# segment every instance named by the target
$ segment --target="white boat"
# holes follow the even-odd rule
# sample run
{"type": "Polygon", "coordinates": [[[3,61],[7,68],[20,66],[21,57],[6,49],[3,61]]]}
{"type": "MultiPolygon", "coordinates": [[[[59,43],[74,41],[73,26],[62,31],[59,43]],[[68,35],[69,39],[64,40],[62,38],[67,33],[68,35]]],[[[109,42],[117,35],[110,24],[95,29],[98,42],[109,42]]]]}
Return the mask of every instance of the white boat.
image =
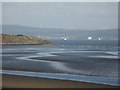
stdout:
{"type": "Polygon", "coordinates": [[[103,38],[98,38],[98,40],[101,40],[103,38]]]}
{"type": "Polygon", "coordinates": [[[64,38],[64,40],[67,40],[67,38],[64,38]]]}

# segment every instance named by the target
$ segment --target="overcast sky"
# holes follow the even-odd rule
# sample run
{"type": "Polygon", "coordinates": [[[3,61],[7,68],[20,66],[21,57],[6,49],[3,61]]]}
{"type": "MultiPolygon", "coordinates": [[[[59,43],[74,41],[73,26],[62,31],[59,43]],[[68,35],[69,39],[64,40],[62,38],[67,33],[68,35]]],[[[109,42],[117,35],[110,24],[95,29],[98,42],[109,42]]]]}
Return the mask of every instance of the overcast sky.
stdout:
{"type": "Polygon", "coordinates": [[[104,29],[110,29],[117,28],[118,18],[118,3],[112,2],[95,2],[84,2],[86,3],[80,2],[74,2],[76,3],[70,2],[49,2],[50,3],[39,2],[33,3],[35,2],[17,2],[19,3],[11,2],[3,2],[2,6],[3,14],[2,12],[3,18],[3,24],[8,24],[19,25],[36,27],[55,28],[74,28],[91,30],[104,29]]]}

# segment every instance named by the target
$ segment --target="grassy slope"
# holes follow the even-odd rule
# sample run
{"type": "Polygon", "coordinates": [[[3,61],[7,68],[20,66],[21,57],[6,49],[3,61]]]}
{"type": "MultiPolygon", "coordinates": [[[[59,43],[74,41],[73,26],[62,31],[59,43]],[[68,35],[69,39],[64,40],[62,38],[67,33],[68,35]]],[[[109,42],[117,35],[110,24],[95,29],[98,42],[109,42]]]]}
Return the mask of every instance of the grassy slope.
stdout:
{"type": "Polygon", "coordinates": [[[1,38],[2,36],[2,44],[49,44],[49,41],[39,38],[38,38],[34,36],[28,36],[22,35],[24,36],[20,35],[22,36],[13,35],[4,34],[0,35],[1,38]]]}

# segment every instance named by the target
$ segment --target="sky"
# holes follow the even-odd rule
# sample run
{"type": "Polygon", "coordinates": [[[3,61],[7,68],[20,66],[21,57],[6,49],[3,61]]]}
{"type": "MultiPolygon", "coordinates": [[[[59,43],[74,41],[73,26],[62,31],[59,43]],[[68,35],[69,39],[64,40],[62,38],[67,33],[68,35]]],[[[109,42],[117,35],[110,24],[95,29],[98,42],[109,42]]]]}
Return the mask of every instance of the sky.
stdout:
{"type": "Polygon", "coordinates": [[[81,29],[88,30],[113,29],[118,27],[118,3],[116,2],[3,2],[2,5],[2,24],[18,25],[35,27],[50,28],[56,28],[73,29],[81,29]]]}

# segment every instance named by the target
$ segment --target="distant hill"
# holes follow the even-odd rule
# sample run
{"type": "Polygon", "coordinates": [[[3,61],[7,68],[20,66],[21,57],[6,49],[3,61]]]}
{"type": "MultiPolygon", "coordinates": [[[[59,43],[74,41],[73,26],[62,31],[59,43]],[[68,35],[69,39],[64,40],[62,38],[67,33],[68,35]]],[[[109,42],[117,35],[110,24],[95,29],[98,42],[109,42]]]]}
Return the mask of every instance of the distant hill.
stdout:
{"type": "Polygon", "coordinates": [[[21,44],[25,45],[23,44],[29,44],[36,45],[37,44],[38,45],[49,44],[51,43],[47,40],[43,40],[45,39],[38,38],[34,36],[18,35],[12,35],[4,34],[0,34],[0,37],[2,37],[2,44],[17,44],[17,45],[21,44]]]}
{"type": "Polygon", "coordinates": [[[96,38],[101,37],[105,40],[109,40],[118,39],[118,31],[117,29],[105,30],[90,30],[74,29],[64,29],[60,28],[62,29],[58,28],[39,28],[26,26],[12,25],[3,25],[2,27],[2,31],[3,33],[12,34],[22,34],[36,36],[43,36],[43,38],[47,39],[47,37],[64,37],[62,36],[69,37],[71,39],[73,39],[86,40],[88,36],[91,36],[96,39],[96,38]]]}

